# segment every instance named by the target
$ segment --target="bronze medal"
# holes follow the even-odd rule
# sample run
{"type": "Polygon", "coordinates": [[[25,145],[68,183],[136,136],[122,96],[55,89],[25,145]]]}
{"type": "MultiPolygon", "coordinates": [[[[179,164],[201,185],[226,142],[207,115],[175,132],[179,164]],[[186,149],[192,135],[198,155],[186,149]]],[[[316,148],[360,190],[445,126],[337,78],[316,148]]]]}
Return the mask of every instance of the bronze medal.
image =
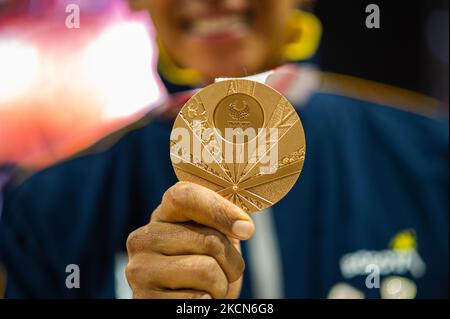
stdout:
{"type": "Polygon", "coordinates": [[[243,79],[233,79],[215,83],[204,88],[194,95],[182,108],[175,121],[171,135],[170,146],[171,159],[176,174],[179,180],[193,182],[214,190],[249,213],[272,206],[288,193],[299,177],[305,157],[305,137],[300,119],[293,107],[286,98],[269,86],[254,81],[243,79]]]}

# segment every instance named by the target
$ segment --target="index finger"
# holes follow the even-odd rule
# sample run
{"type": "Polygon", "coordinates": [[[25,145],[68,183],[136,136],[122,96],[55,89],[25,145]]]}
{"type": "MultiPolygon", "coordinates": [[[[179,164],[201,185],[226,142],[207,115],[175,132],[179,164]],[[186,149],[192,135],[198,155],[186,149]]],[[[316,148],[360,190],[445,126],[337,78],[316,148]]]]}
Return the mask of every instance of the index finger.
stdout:
{"type": "Polygon", "coordinates": [[[244,240],[250,238],[254,232],[254,225],[250,217],[244,211],[234,204],[208,188],[193,183],[185,182],[179,182],[167,190],[163,197],[161,205],[153,213],[152,220],[156,220],[164,222],[180,222],[193,221],[199,224],[211,227],[227,235],[235,238],[244,240]]]}

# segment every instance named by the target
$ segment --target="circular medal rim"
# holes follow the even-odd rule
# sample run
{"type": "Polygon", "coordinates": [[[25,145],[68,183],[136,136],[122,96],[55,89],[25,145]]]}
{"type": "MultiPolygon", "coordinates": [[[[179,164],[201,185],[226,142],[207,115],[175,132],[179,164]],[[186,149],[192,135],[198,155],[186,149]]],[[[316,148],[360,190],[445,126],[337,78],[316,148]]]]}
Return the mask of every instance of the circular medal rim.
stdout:
{"type": "MultiPolygon", "coordinates": [[[[259,86],[259,85],[265,89],[271,90],[281,97],[285,98],[289,106],[295,111],[300,127],[301,136],[304,142],[304,159],[299,162],[299,166],[298,171],[296,175],[295,181],[290,185],[288,191],[286,192],[271,205],[266,207],[261,210],[252,210],[248,212],[249,214],[256,213],[274,206],[275,205],[291,192],[292,189],[298,181],[301,175],[307,156],[307,145],[306,136],[303,124],[301,119],[296,108],[292,104],[284,95],[274,88],[264,83],[256,81],[245,79],[238,79],[230,79],[222,80],[218,82],[212,83],[202,88],[197,91],[184,103],[173,122],[171,132],[174,130],[176,123],[184,109],[195,97],[203,91],[211,88],[220,84],[228,83],[232,81],[245,81],[254,83],[259,86]]],[[[173,163],[171,159],[172,168],[179,182],[180,181],[184,181],[178,176],[173,163]]],[[[269,116],[267,117],[263,114],[264,119],[263,124],[265,128],[266,125],[266,119],[271,117],[269,116]]],[[[233,143],[222,137],[219,133],[219,138],[228,143],[233,143]]],[[[230,95],[225,94],[219,101],[216,106],[225,98],[230,95]]],[[[257,100],[258,103],[264,111],[264,105],[257,100]]],[[[195,174],[189,173],[191,175],[203,179],[195,174]]],[[[235,92],[238,93],[249,95],[243,92],[235,92]]],[[[169,143],[169,155],[170,153],[170,141],[169,143]]],[[[215,108],[214,107],[213,116],[214,117],[215,108]]],[[[215,123],[213,123],[214,127],[215,129],[215,123]]],[[[235,204],[239,207],[239,205],[235,204]]]]}

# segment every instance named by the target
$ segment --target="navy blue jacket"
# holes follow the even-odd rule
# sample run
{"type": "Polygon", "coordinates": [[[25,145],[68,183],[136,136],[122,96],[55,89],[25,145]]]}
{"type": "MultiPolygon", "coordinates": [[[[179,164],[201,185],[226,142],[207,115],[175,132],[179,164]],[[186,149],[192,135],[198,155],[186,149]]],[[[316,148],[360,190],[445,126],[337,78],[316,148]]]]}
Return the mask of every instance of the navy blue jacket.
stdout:
{"type": "MultiPolygon", "coordinates": [[[[449,142],[448,119],[428,116],[389,105],[389,101],[364,98],[362,91],[355,95],[317,90],[307,102],[297,106],[306,134],[307,154],[304,168],[299,180],[290,193],[273,207],[284,278],[284,296],[290,298],[324,298],[336,283],[345,282],[363,292],[368,297],[379,297],[380,290],[366,288],[364,269],[366,264],[379,260],[383,277],[397,275],[411,279],[417,287],[417,297],[448,297],[449,244],[448,240],[449,142]],[[399,265],[395,254],[413,252],[410,262],[399,265]]],[[[35,174],[18,185],[12,182],[6,187],[0,234],[0,254],[8,273],[7,297],[114,298],[114,259],[117,253],[125,250],[126,238],[131,231],[147,223],[153,210],[159,203],[163,192],[177,181],[169,159],[169,137],[172,121],[159,116],[132,130],[106,150],[85,154],[35,174]],[[81,271],[80,289],[66,289],[67,264],[78,264],[81,271]]],[[[246,273],[241,297],[252,297],[250,275],[246,273]]]]}

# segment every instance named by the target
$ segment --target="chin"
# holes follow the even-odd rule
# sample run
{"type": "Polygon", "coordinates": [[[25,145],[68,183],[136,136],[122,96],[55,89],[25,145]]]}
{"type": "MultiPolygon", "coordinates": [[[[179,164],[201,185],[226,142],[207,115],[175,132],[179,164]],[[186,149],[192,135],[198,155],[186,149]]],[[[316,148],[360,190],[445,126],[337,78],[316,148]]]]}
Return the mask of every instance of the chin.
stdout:
{"type": "MultiPolygon", "coordinates": [[[[203,64],[203,70],[202,74],[208,75],[207,78],[228,77],[242,77],[254,74],[258,72],[258,68],[255,67],[253,63],[245,63],[241,60],[235,60],[231,61],[217,61],[217,64],[213,65],[209,68],[205,69],[203,64]]],[[[202,70],[201,66],[199,69],[202,70]]]]}

